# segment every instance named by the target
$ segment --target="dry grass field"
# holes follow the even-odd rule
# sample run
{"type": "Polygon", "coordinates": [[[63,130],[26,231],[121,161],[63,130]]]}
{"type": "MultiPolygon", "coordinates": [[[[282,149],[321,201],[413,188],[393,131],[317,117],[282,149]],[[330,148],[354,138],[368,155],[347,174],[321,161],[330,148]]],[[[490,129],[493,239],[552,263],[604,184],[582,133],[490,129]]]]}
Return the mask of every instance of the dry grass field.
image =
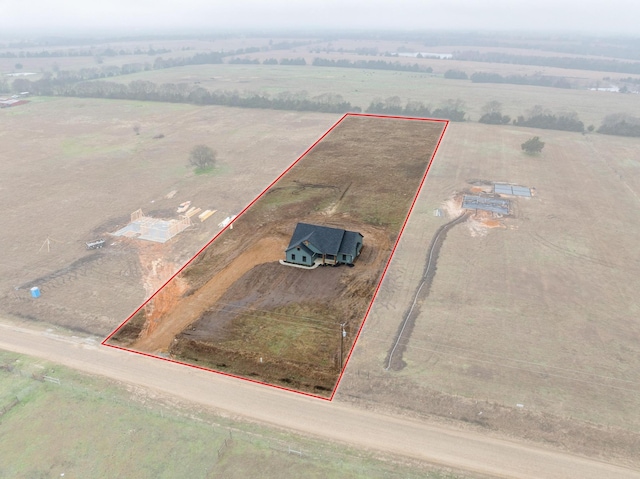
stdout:
{"type": "Polygon", "coordinates": [[[35,99],[31,103],[1,112],[0,135],[4,146],[0,177],[0,197],[5,211],[0,239],[0,309],[4,312],[102,335],[108,334],[219,230],[218,223],[227,216],[238,212],[316,139],[319,131],[325,131],[337,118],[332,115],[263,111],[232,110],[218,107],[201,108],[185,105],[75,99],[35,99]],[[109,236],[128,221],[131,212],[141,207],[146,214],[163,218],[177,218],[176,206],[187,199],[203,209],[217,209],[217,213],[202,224],[195,216],[192,227],[164,245],[109,236]],[[208,174],[196,175],[188,165],[189,150],[197,144],[207,144],[218,151],[218,167],[208,174]],[[107,238],[107,247],[98,251],[86,251],[84,243],[98,237],[107,238]],[[35,301],[28,295],[30,286],[40,286],[43,295],[35,301]],[[178,190],[172,199],[164,198],[171,190],[178,190]],[[133,125],[141,125],[140,135],[134,134],[133,125]],[[162,132],[165,138],[153,139],[162,132]]]}
{"type": "MultiPolygon", "coordinates": [[[[495,99],[503,104],[503,113],[514,118],[525,113],[535,105],[541,105],[555,112],[575,111],[586,126],[592,124],[597,127],[607,114],[619,112],[632,113],[640,109],[640,95],[625,95],[585,90],[538,87],[522,85],[473,83],[467,80],[452,80],[425,73],[304,66],[254,65],[224,65],[190,66],[145,72],[114,78],[113,81],[128,83],[134,80],[146,80],[158,83],[180,83],[195,84],[213,91],[217,90],[266,93],[274,97],[284,92],[296,93],[305,90],[311,97],[327,93],[340,94],[353,105],[366,109],[375,98],[383,99],[397,95],[405,102],[409,100],[419,101],[434,108],[440,106],[448,99],[460,99],[464,102],[467,118],[476,121],[481,117],[483,105],[495,99]]],[[[512,65],[497,65],[503,69],[500,73],[514,73],[512,65]]],[[[470,73],[474,71],[468,65],[455,66],[449,64],[446,68],[463,68],[470,73]]],[[[485,64],[477,63],[472,66],[479,71],[490,71],[483,68],[485,64]]],[[[583,75],[582,71],[573,71],[572,75],[583,75]]],[[[595,72],[601,77],[606,74],[595,72]]],[[[515,73],[525,74],[516,69],[515,73]]]]}
{"type": "MultiPolygon", "coordinates": [[[[465,421],[470,426],[540,441],[587,455],[636,463],[640,442],[640,309],[637,299],[639,268],[637,239],[640,235],[640,139],[463,123],[450,126],[337,394],[337,401],[356,401],[364,406],[465,421]],[[507,181],[536,188],[534,198],[514,200],[514,214],[490,228],[475,219],[451,228],[438,255],[437,270],[401,358],[407,365],[399,371],[385,371],[385,362],[394,337],[423,274],[428,246],[438,228],[451,218],[433,216],[435,207],[456,212],[454,196],[479,181],[507,181]],[[540,156],[524,156],[519,145],[534,135],[547,143],[540,156]]],[[[238,212],[336,120],[337,115],[122,101],[33,97],[27,105],[0,111],[3,160],[0,164],[0,197],[4,210],[0,239],[0,312],[104,337],[218,231],[219,220],[238,212]],[[128,222],[130,213],[139,208],[158,217],[176,217],[176,206],[184,200],[219,211],[205,223],[199,222],[164,246],[124,239],[116,241],[107,234],[128,222]],[[196,175],[187,166],[188,150],[202,142],[218,150],[218,167],[210,174],[196,175]],[[104,251],[86,251],[83,242],[102,236],[110,239],[104,251]],[[30,299],[28,286],[40,286],[42,298],[30,299]],[[164,198],[172,189],[179,192],[171,200],[164,198]]],[[[575,111],[586,125],[598,125],[607,113],[640,111],[640,95],[509,85],[476,84],[439,77],[448,68],[509,74],[546,73],[596,82],[615,74],[511,65],[421,59],[419,63],[434,67],[434,74],[311,67],[252,65],[205,65],[153,71],[120,77],[113,81],[198,82],[210,89],[279,93],[283,92],[336,93],[363,109],[375,98],[398,96],[437,106],[450,97],[464,100],[468,117],[476,121],[488,100],[502,101],[504,113],[515,116],[538,104],[556,111],[575,111]]],[[[327,57],[369,60],[377,57],[309,53],[320,45],[249,55],[255,58],[327,57]]],[[[97,65],[92,57],[55,59],[61,68],[77,69],[97,65]]],[[[24,71],[50,71],[54,59],[21,59],[24,71]]],[[[243,48],[265,43],[247,38],[224,42],[224,48],[243,48]]],[[[105,58],[105,64],[153,60],[151,56],[105,58]]],[[[166,54],[167,58],[211,49],[206,41],[193,46],[195,50],[166,54]]],[[[13,71],[16,59],[1,59],[0,71],[13,71]]],[[[341,44],[346,48],[375,44],[349,40],[341,44]]],[[[407,49],[431,50],[407,42],[407,49]]]]}
{"type": "Polygon", "coordinates": [[[626,455],[637,449],[640,427],[640,326],[637,320],[640,309],[637,298],[640,273],[637,240],[640,234],[640,183],[637,139],[526,130],[511,127],[493,128],[481,125],[453,124],[449,129],[376,301],[336,398],[346,400],[359,399],[468,421],[489,429],[499,429],[596,454],[606,451],[626,455]],[[438,227],[447,219],[433,216],[433,208],[453,209],[446,201],[478,180],[510,182],[536,188],[534,197],[514,199],[514,216],[506,218],[494,229],[472,220],[451,229],[440,251],[436,273],[428,296],[418,304],[420,312],[403,357],[406,367],[399,372],[385,371],[385,361],[395,333],[413,297],[424,268],[428,243],[438,227]],[[534,134],[541,135],[547,146],[538,157],[523,155],[518,145],[534,134]],[[612,426],[603,429],[594,424],[612,426]]]}

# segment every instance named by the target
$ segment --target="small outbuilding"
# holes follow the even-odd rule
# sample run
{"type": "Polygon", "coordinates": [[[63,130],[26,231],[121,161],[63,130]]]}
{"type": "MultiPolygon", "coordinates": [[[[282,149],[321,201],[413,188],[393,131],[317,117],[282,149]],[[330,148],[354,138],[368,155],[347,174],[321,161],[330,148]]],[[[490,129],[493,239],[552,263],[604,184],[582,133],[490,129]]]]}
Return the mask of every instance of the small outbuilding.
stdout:
{"type": "Polygon", "coordinates": [[[361,252],[363,245],[363,235],[358,232],[349,231],[341,229],[304,223],[298,223],[295,229],[288,247],[285,252],[285,262],[297,265],[310,267],[315,264],[328,265],[334,265],[343,264],[352,265],[361,252]]]}

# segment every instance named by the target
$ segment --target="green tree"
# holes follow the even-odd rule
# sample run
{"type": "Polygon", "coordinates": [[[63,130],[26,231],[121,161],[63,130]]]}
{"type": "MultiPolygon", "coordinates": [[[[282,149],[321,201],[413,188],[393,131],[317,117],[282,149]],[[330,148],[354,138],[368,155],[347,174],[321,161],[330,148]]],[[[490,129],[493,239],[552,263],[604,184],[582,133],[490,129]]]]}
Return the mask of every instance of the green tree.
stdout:
{"type": "Polygon", "coordinates": [[[189,157],[189,163],[197,169],[203,170],[208,168],[212,168],[215,164],[217,154],[214,150],[209,147],[205,145],[196,145],[191,151],[189,157]]]}
{"type": "Polygon", "coordinates": [[[528,154],[536,154],[541,152],[545,145],[545,143],[541,141],[539,137],[536,136],[528,140],[521,145],[521,149],[528,154]]]}

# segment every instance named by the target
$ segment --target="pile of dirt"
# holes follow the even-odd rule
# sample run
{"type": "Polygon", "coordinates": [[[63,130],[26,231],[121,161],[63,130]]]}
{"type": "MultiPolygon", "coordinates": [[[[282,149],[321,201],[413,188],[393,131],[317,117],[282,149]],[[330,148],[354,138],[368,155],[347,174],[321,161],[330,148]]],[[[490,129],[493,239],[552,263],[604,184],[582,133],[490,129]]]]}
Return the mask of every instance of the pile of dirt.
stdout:
{"type": "Polygon", "coordinates": [[[467,222],[467,227],[469,232],[472,237],[482,237],[487,235],[489,229],[498,228],[505,229],[507,228],[504,222],[505,218],[494,214],[490,212],[481,210],[477,210],[469,219],[467,222]]]}

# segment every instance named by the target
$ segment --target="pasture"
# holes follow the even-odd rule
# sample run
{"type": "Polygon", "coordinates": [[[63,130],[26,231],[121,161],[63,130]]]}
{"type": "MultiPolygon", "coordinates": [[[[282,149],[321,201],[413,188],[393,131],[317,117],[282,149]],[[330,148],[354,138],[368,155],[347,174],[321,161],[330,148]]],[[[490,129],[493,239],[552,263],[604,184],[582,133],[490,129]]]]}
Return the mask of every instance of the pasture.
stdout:
{"type": "MultiPolygon", "coordinates": [[[[538,104],[555,112],[575,111],[586,126],[592,124],[597,128],[606,114],[621,112],[631,113],[640,110],[640,95],[626,95],[585,90],[538,87],[522,85],[475,83],[465,80],[449,80],[436,75],[425,73],[326,67],[266,65],[234,65],[223,64],[190,66],[144,72],[118,77],[111,80],[123,83],[139,80],[151,81],[158,84],[167,83],[185,83],[202,87],[212,91],[219,90],[270,94],[273,98],[286,93],[296,94],[305,91],[312,97],[329,93],[342,95],[344,99],[365,110],[373,100],[399,96],[404,103],[409,100],[419,101],[432,107],[439,107],[448,99],[461,99],[464,103],[468,118],[475,122],[481,117],[483,106],[490,101],[497,100],[503,104],[503,113],[515,118],[538,104]]],[[[487,71],[482,68],[483,64],[473,64],[478,71],[487,71]]],[[[471,74],[471,68],[460,66],[471,74]]],[[[395,59],[382,58],[388,62],[395,59]]]]}
{"type": "Polygon", "coordinates": [[[239,211],[304,151],[320,131],[324,131],[337,119],[333,115],[237,110],[214,107],[81,99],[37,98],[24,106],[1,111],[0,130],[6,160],[0,166],[0,196],[6,212],[0,237],[0,292],[2,312],[44,321],[95,334],[107,335],[217,232],[220,220],[239,211]],[[130,213],[140,208],[148,215],[164,218],[177,218],[176,207],[188,199],[197,207],[219,210],[203,224],[194,216],[191,228],[164,245],[108,235],[129,222],[130,213]],[[206,144],[218,151],[218,167],[208,174],[196,175],[188,165],[189,150],[197,144],[206,144]],[[107,238],[107,247],[98,251],[87,251],[83,243],[99,237],[107,238]],[[28,295],[30,286],[40,286],[43,295],[35,301],[28,295]],[[164,198],[172,190],[178,190],[173,199],[164,198]],[[140,125],[140,135],[136,135],[132,127],[140,125]]]}
{"type": "Polygon", "coordinates": [[[0,351],[0,414],[0,458],[0,477],[107,477],[111,476],[145,478],[196,477],[200,478],[257,476],[268,478],[324,477],[335,478],[401,478],[461,479],[469,477],[407,463],[400,463],[366,452],[334,445],[274,429],[241,422],[191,408],[169,399],[131,387],[126,388],[106,380],[80,374],[62,367],[28,357],[0,351]]]}
{"type": "Polygon", "coordinates": [[[629,440],[640,431],[640,359],[637,291],[640,274],[636,240],[640,233],[640,185],[637,158],[638,140],[575,134],[467,124],[452,124],[447,134],[375,303],[337,396],[347,400],[354,397],[425,413],[462,418],[491,429],[512,430],[515,434],[567,444],[581,442],[582,452],[599,455],[598,448],[629,452],[629,440]],[[424,267],[429,241],[439,226],[448,219],[432,215],[435,208],[451,208],[453,195],[480,181],[510,182],[535,188],[534,197],[513,199],[514,214],[501,220],[500,227],[489,228],[471,220],[452,228],[439,252],[436,272],[429,293],[418,305],[420,314],[406,343],[405,368],[398,372],[385,371],[385,361],[394,335],[412,299],[424,267]],[[600,424],[619,428],[617,433],[595,429],[578,440],[559,425],[570,418],[584,425],[600,424]],[[540,134],[547,146],[539,156],[523,155],[518,145],[534,134],[540,134]]]}
{"type": "MultiPolygon", "coordinates": [[[[463,420],[473,427],[500,431],[599,457],[636,457],[640,426],[638,301],[638,251],[640,191],[639,139],[465,123],[450,126],[336,396],[337,401],[361,401],[365,406],[463,420]],[[427,248],[436,230],[448,219],[432,214],[476,180],[511,182],[537,188],[534,198],[515,200],[515,215],[491,230],[473,222],[453,227],[440,251],[436,275],[407,343],[402,371],[383,370],[392,341],[423,272],[427,248]],[[547,145],[537,158],[523,155],[519,144],[538,135],[547,145]]],[[[218,222],[241,209],[337,119],[337,115],[91,99],[32,98],[29,104],[0,112],[0,132],[5,160],[0,166],[0,197],[5,211],[0,239],[0,311],[29,320],[46,322],[105,336],[218,231],[218,222]],[[175,215],[177,204],[187,200],[219,212],[205,223],[198,223],[163,247],[123,239],[98,253],[85,251],[84,242],[116,230],[138,208],[161,217],[175,215]],[[218,151],[219,167],[210,174],[196,176],[186,165],[189,148],[203,142],[218,151]],[[28,285],[40,285],[43,295],[37,301],[28,296],[28,285]],[[174,189],[179,191],[171,201],[164,196],[174,189]]],[[[556,111],[575,111],[586,125],[598,125],[607,113],[640,111],[640,95],[509,85],[481,84],[441,78],[446,68],[523,74],[538,71],[598,82],[610,73],[423,59],[419,63],[433,66],[436,74],[316,67],[252,65],[205,65],[150,71],[112,79],[126,83],[135,80],[196,84],[212,89],[264,92],[276,96],[285,92],[336,93],[363,109],[374,99],[395,96],[437,106],[449,98],[464,100],[469,117],[476,122],[488,100],[502,101],[504,113],[513,117],[538,104],[556,111]]],[[[260,57],[326,57],[303,48],[260,53],[260,57]]],[[[81,68],[96,62],[90,59],[60,59],[60,67],[81,68]]],[[[40,64],[24,62],[24,71],[48,70],[52,59],[38,59],[40,64]]],[[[371,59],[378,58],[337,53],[330,58],[371,59]]],[[[4,71],[12,70],[15,59],[1,60],[4,71]]],[[[233,48],[253,46],[244,39],[233,48]]],[[[112,60],[129,63],[131,56],[112,60]]],[[[240,448],[236,457],[247,458],[240,448]]]]}

